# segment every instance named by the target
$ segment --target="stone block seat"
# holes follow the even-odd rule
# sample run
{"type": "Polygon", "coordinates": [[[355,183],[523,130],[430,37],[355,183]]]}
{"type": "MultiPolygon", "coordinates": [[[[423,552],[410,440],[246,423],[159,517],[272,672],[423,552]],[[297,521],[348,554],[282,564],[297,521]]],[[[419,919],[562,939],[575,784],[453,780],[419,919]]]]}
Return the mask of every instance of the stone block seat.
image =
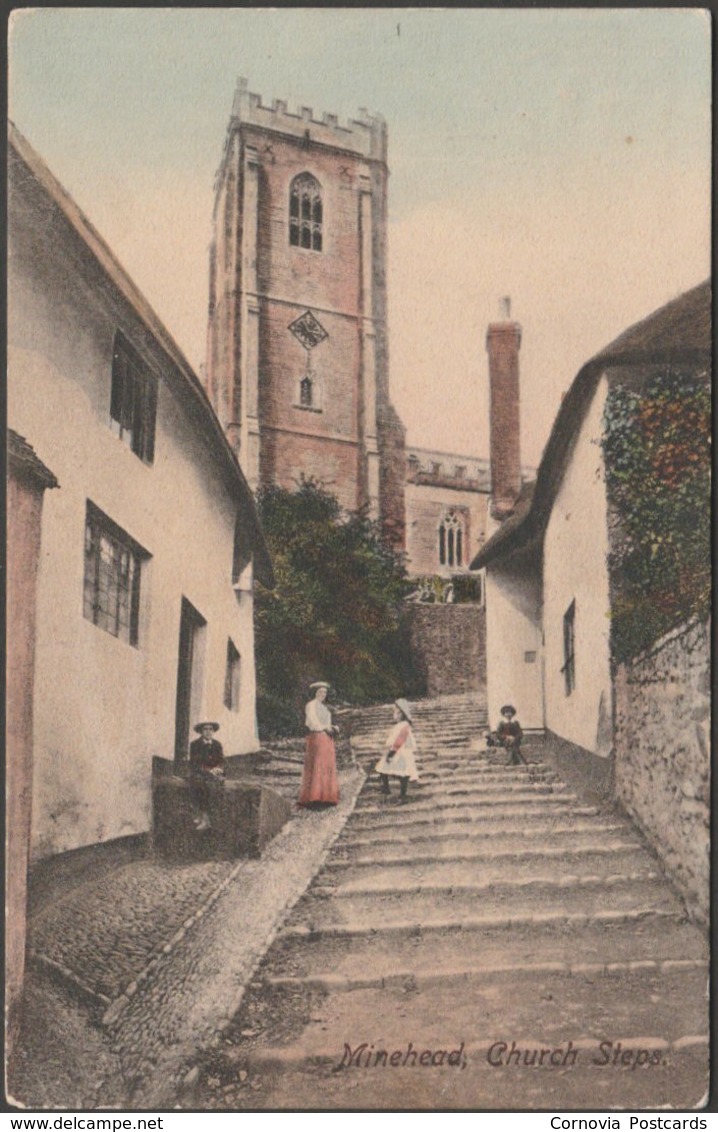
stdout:
{"type": "Polygon", "coordinates": [[[152,770],[152,844],[155,852],[164,857],[179,860],[231,859],[238,857],[258,857],[266,845],[279,831],[291,816],[291,803],[275,789],[255,782],[250,783],[243,781],[242,775],[252,771],[249,758],[238,756],[227,758],[227,775],[223,790],[218,795],[212,814],[212,825],[209,830],[198,831],[193,823],[194,814],[189,796],[188,765],[154,756],[152,770]]]}

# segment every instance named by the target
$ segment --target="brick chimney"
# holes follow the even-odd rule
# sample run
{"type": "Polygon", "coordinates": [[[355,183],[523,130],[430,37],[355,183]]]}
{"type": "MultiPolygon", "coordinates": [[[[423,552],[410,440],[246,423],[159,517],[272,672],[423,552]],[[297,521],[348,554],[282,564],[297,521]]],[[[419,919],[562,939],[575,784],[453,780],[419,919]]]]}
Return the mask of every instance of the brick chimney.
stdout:
{"type": "Polygon", "coordinates": [[[486,346],[489,357],[490,408],[491,516],[501,522],[511,515],[521,487],[519,391],[519,353],[521,338],[521,326],[511,319],[511,300],[506,297],[500,300],[499,320],[490,324],[487,331],[486,346]]]}

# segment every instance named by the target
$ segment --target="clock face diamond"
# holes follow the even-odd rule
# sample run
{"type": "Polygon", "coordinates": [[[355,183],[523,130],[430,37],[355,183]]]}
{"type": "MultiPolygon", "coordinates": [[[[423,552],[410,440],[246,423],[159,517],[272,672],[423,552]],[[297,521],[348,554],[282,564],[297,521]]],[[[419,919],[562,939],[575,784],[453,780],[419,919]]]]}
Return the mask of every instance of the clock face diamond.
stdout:
{"type": "Polygon", "coordinates": [[[308,310],[287,327],[291,332],[308,351],[312,349],[328,337],[328,334],[309,310],[308,310]]]}

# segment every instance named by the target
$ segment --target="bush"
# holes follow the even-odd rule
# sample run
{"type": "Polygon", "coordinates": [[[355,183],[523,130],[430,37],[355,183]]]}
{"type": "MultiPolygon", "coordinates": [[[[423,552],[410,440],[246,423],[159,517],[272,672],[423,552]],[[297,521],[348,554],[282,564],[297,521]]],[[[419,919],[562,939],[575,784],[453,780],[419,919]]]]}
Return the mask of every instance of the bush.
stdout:
{"type": "Polygon", "coordinates": [[[482,590],[481,578],[477,575],[473,574],[452,575],[451,581],[454,587],[455,603],[477,603],[481,600],[482,590]]]}

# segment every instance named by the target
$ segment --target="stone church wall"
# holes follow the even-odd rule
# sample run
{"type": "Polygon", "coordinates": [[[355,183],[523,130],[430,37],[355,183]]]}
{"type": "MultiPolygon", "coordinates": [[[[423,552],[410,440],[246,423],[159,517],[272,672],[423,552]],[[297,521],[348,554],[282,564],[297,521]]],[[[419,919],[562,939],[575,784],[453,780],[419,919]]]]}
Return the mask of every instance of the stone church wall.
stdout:
{"type": "Polygon", "coordinates": [[[644,833],[681,890],[691,913],[704,922],[708,917],[710,832],[710,647],[708,626],[694,621],[664,636],[652,649],[645,651],[630,663],[619,665],[615,680],[615,783],[617,796],[644,833]]]}
{"type": "Polygon", "coordinates": [[[418,484],[410,480],[406,487],[406,545],[408,561],[407,565],[410,576],[439,575],[447,577],[464,571],[484,543],[488,495],[474,490],[461,491],[430,483],[418,484]],[[445,516],[454,511],[462,523],[463,538],[462,565],[458,566],[441,565],[439,554],[439,527],[445,516]]]}
{"type": "Polygon", "coordinates": [[[477,691],[485,688],[486,676],[485,643],[485,610],[477,604],[417,604],[407,606],[406,613],[411,650],[415,665],[426,686],[426,694],[430,697],[477,691]]]}

